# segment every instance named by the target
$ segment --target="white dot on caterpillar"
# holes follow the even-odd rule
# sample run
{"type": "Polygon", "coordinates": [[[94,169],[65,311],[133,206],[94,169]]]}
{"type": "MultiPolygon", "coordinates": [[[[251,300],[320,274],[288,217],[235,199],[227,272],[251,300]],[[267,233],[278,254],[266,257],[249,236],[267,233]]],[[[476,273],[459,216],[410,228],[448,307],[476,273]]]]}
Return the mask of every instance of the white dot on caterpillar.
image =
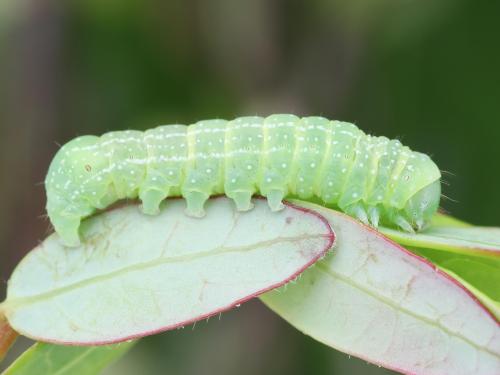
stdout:
{"type": "Polygon", "coordinates": [[[356,192],[352,194],[353,199],[354,198],[357,198],[358,196],[358,192],[357,194],[356,192]]]}
{"type": "Polygon", "coordinates": [[[316,166],[316,165],[314,162],[310,164],[311,169],[312,168],[315,168],[316,166]]]}
{"type": "Polygon", "coordinates": [[[152,177],[152,181],[157,181],[157,177],[152,177]]]}
{"type": "Polygon", "coordinates": [[[250,170],[252,169],[252,165],[248,164],[250,165],[247,165],[247,169],[250,170]]]}
{"type": "Polygon", "coordinates": [[[271,182],[272,180],[273,179],[269,177],[267,178],[266,179],[267,182],[271,182]]]}
{"type": "Polygon", "coordinates": [[[302,182],[304,181],[304,178],[303,177],[299,177],[299,181],[302,182]]]}
{"type": "Polygon", "coordinates": [[[344,167],[342,170],[342,173],[346,173],[347,171],[346,167],[345,169],[344,167]]]}
{"type": "Polygon", "coordinates": [[[133,171],[132,169],[130,172],[131,175],[134,175],[135,173],[134,169],[133,171]]]}
{"type": "Polygon", "coordinates": [[[196,179],[191,179],[190,182],[194,184],[195,182],[196,184],[196,179]]]}
{"type": "Polygon", "coordinates": [[[232,179],[231,180],[232,183],[236,183],[236,179],[234,178],[232,179]]]}
{"type": "Polygon", "coordinates": [[[168,173],[171,177],[174,173],[173,171],[169,171],[168,173]]]}
{"type": "Polygon", "coordinates": [[[208,168],[206,169],[206,173],[210,174],[212,171],[212,169],[208,168]]]}
{"type": "Polygon", "coordinates": [[[333,186],[333,182],[331,181],[329,181],[328,183],[328,187],[329,185],[330,187],[333,186]]]}
{"type": "Polygon", "coordinates": [[[287,164],[286,163],[282,163],[282,165],[281,165],[284,170],[287,166],[287,164]]]}

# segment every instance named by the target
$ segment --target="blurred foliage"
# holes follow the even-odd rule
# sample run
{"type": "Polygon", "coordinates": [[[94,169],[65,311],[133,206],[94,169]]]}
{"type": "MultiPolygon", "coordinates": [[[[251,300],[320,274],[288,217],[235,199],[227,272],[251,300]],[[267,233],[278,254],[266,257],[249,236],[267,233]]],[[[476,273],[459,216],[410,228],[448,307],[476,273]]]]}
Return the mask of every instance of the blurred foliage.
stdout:
{"type": "MultiPolygon", "coordinates": [[[[450,185],[443,193],[459,203],[443,200],[444,209],[473,224],[498,225],[500,175],[496,173],[500,159],[500,49],[498,45],[500,2],[481,0],[367,1],[315,0],[311,1],[175,0],[121,1],[77,0],[62,3],[55,0],[0,0],[0,193],[3,198],[0,216],[0,276],[5,281],[18,260],[47,233],[48,221],[43,219],[45,199],[41,182],[58,145],[80,134],[128,128],[145,129],[163,123],[190,123],[199,119],[280,112],[321,115],[354,122],[368,133],[397,137],[414,149],[431,154],[441,168],[454,174],[443,176],[450,185]]],[[[341,355],[299,334],[256,302],[231,314],[230,325],[225,322],[187,333],[169,333],[142,341],[121,364],[120,371],[137,369],[144,358],[151,374],[166,366],[176,373],[197,373],[212,367],[216,373],[323,373],[384,372],[341,355]]]]}

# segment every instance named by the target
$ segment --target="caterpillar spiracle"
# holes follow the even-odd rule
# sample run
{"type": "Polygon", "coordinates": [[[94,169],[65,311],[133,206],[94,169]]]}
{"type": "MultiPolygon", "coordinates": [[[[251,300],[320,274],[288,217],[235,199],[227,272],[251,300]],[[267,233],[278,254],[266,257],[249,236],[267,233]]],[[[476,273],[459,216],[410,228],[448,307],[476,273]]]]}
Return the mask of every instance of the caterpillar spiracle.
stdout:
{"type": "Polygon", "coordinates": [[[421,230],[438,208],[441,190],[439,169],[428,155],[412,151],[397,140],[367,135],[351,123],[330,120],[320,117],[298,117],[286,114],[278,114],[267,117],[241,117],[231,121],[217,120],[200,121],[192,125],[164,125],[143,132],[130,130],[110,132],[99,137],[88,135],[75,138],[60,148],[51,163],[45,182],[47,194],[47,212],[53,226],[66,245],[73,246],[80,244],[79,229],[81,220],[121,199],[140,198],[144,214],[158,214],[160,202],[171,196],[182,196],[187,202],[186,214],[202,218],[204,214],[204,203],[212,195],[224,194],[233,200],[238,211],[252,209],[251,197],[256,193],[266,197],[271,210],[276,211],[282,208],[282,199],[289,197],[322,202],[326,206],[334,206],[365,223],[376,227],[381,223],[398,227],[406,231],[421,230]]]}

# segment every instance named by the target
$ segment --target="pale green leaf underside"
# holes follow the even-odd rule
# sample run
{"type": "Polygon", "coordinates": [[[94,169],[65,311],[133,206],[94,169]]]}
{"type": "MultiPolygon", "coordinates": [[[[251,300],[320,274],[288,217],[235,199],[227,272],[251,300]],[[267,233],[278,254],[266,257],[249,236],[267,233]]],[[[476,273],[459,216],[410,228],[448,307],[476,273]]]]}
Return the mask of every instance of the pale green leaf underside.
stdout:
{"type": "MultiPolygon", "coordinates": [[[[330,346],[380,365],[404,372],[420,374],[488,374],[500,373],[500,329],[497,320],[462,287],[429,264],[389,241],[375,231],[338,212],[315,206],[316,210],[327,218],[335,229],[337,245],[334,252],[305,272],[297,283],[261,296],[265,303],[301,331],[330,346]]],[[[294,202],[312,208],[312,204],[294,202]]]]}
{"type": "Polygon", "coordinates": [[[238,213],[229,199],[221,197],[207,202],[207,215],[203,220],[184,215],[185,202],[181,200],[169,200],[158,216],[148,216],[141,213],[137,206],[126,206],[95,216],[82,225],[83,245],[78,248],[64,248],[56,235],[52,235],[22,260],[9,281],[6,301],[0,305],[13,328],[26,336],[43,341],[62,343],[97,344],[116,342],[174,328],[203,318],[227,309],[252,297],[282,284],[295,276],[326,253],[333,241],[333,234],[327,222],[317,214],[289,206],[280,212],[271,212],[264,200],[256,200],[254,209],[246,213],[238,213]]]}
{"type": "Polygon", "coordinates": [[[90,347],[64,346],[42,343],[36,343],[21,355],[2,375],[37,375],[41,374],[60,375],[92,375],[99,374],[104,368],[127,352],[133,344],[133,342],[106,346],[90,347]]]}

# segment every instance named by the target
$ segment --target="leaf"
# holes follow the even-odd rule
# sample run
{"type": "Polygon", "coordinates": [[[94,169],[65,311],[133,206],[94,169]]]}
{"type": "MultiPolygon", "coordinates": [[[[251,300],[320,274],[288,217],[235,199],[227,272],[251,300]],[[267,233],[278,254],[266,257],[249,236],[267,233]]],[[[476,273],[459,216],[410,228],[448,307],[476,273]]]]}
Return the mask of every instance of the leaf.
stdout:
{"type": "Polygon", "coordinates": [[[203,220],[185,216],[183,200],[171,200],[157,217],[141,214],[137,206],[125,206],[88,219],[82,227],[83,245],[78,248],[66,248],[61,245],[57,235],[52,235],[22,260],[9,280],[6,301],[0,305],[13,328],[22,334],[40,341],[92,345],[117,342],[175,328],[199,320],[228,309],[294,278],[327,252],[332,246],[334,235],[327,221],[312,211],[290,205],[278,213],[270,211],[265,200],[257,200],[254,209],[246,213],[237,213],[229,199],[221,197],[207,202],[207,216],[203,220]]]}
{"type": "Polygon", "coordinates": [[[0,312],[0,361],[1,363],[11,346],[12,346],[18,335],[11,327],[8,323],[4,316],[0,312]]]}
{"type": "Polygon", "coordinates": [[[471,227],[472,225],[467,223],[463,221],[448,215],[440,213],[436,213],[433,217],[431,221],[431,225],[434,227],[438,226],[453,227],[471,227]]]}
{"type": "Polygon", "coordinates": [[[500,323],[458,282],[437,269],[430,263],[392,242],[374,230],[341,213],[304,202],[300,203],[295,201],[297,205],[316,210],[329,220],[336,233],[336,245],[333,253],[302,274],[300,280],[295,284],[265,294],[261,298],[268,306],[301,331],[330,346],[373,363],[401,372],[416,374],[500,374],[500,323]]]}
{"type": "Polygon", "coordinates": [[[387,228],[380,228],[380,231],[387,236],[400,244],[413,247],[440,250],[486,257],[500,257],[500,228],[490,227],[475,227],[439,226],[433,226],[422,232],[414,234],[387,228]]]}
{"type": "Polygon", "coordinates": [[[437,251],[430,249],[423,249],[413,248],[412,251],[426,258],[466,286],[481,302],[487,306],[498,319],[500,319],[500,258],[495,258],[477,257],[466,254],[460,254],[437,251]]]}
{"type": "Polygon", "coordinates": [[[40,374],[63,375],[91,375],[98,374],[111,363],[119,358],[123,355],[130,349],[134,342],[130,342],[106,346],[90,347],[64,346],[42,343],[36,343],[22,354],[2,375],[36,375],[40,374]]]}

